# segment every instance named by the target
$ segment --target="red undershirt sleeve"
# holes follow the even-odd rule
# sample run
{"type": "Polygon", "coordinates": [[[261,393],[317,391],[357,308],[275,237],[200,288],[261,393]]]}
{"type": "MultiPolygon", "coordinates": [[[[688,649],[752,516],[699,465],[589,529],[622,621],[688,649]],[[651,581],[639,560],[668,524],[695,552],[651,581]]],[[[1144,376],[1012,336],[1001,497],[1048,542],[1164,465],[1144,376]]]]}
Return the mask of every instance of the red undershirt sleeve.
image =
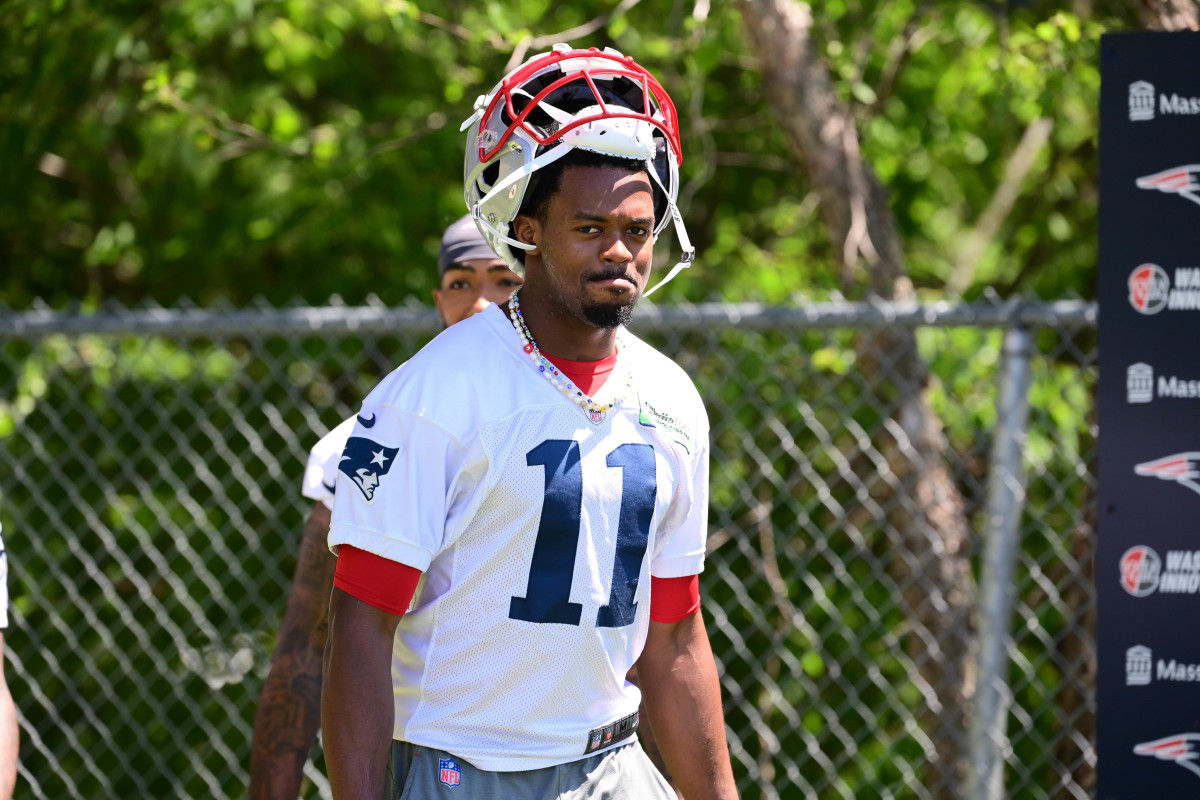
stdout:
{"type": "Polygon", "coordinates": [[[652,621],[663,623],[676,623],[694,614],[700,610],[699,575],[674,578],[662,578],[651,576],[651,602],[650,617],[652,621]]]}
{"type": "Polygon", "coordinates": [[[347,544],[338,546],[338,556],[334,579],[334,585],[358,599],[378,609],[397,616],[403,616],[409,608],[422,572],[410,566],[390,560],[347,544]]]}

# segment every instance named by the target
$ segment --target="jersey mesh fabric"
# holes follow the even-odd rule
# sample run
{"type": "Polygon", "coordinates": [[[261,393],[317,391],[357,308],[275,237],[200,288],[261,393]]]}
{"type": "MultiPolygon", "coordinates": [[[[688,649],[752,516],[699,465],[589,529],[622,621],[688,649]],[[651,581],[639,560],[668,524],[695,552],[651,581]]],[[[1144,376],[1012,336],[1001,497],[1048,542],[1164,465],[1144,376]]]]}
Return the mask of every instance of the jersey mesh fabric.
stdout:
{"type": "Polygon", "coordinates": [[[343,421],[320,439],[310,452],[306,465],[301,491],[303,496],[322,503],[332,509],[336,486],[337,466],[343,451],[355,425],[355,417],[343,421]]]}
{"type": "MultiPolygon", "coordinates": [[[[310,452],[302,482],[301,492],[303,496],[322,503],[328,508],[333,509],[339,462],[356,422],[356,417],[350,417],[332,429],[320,439],[310,452]]],[[[393,654],[392,677],[394,685],[402,679],[393,654]]],[[[420,594],[422,575],[417,584],[416,593],[420,594]]],[[[400,603],[406,602],[401,598],[400,603]]]]}
{"type": "Polygon", "coordinates": [[[396,452],[390,467],[370,476],[377,486],[369,498],[351,479],[355,469],[340,470],[329,544],[347,544],[427,571],[413,609],[399,622],[396,651],[396,738],[453,752],[481,769],[503,771],[532,769],[583,758],[588,733],[636,711],[640,694],[623,679],[644,645],[649,617],[650,576],[683,577],[702,570],[707,519],[707,418],[692,384],[678,367],[630,335],[611,385],[624,390],[624,368],[632,368],[637,395],[596,423],[548,383],[520,349],[522,342],[499,309],[490,309],[448,330],[372,392],[359,416],[373,424],[356,426],[352,436],[370,440],[369,453],[396,452]],[[538,618],[547,608],[575,619],[538,618]]]}

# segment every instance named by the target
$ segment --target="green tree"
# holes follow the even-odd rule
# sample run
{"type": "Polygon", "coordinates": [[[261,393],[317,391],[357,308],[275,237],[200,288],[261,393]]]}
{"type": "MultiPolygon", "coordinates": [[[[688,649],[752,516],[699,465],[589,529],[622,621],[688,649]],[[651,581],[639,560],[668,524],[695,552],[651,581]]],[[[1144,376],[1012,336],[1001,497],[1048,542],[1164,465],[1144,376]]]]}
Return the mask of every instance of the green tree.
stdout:
{"type": "MultiPolygon", "coordinates": [[[[0,9],[0,231],[0,300],[22,308],[38,297],[58,306],[71,300],[247,302],[254,297],[322,302],[335,293],[354,303],[376,293],[389,302],[429,297],[428,265],[442,224],[459,214],[460,121],[506,66],[560,38],[631,52],[661,76],[679,104],[685,127],[684,209],[702,257],[690,280],[670,289],[675,297],[785,300],[797,291],[815,297],[843,288],[846,280],[824,235],[809,177],[796,171],[735,7],[656,0],[554,4],[538,0],[485,4],[362,0],[333,4],[309,0],[170,0],[160,3],[11,0],[0,9]]],[[[813,43],[829,62],[836,90],[862,132],[862,152],[886,185],[916,287],[937,290],[1090,294],[1093,288],[1098,34],[1134,22],[1127,4],[1097,3],[1086,15],[1072,11],[1080,3],[945,4],[831,1],[814,18],[813,43]]]]}

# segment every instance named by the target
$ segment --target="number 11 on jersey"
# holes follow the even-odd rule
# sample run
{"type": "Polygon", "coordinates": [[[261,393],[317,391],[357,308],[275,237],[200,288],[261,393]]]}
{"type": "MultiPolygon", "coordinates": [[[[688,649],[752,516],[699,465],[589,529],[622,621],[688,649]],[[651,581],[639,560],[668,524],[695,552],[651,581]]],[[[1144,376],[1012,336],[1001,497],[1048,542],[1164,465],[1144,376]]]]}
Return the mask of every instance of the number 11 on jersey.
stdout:
{"type": "MultiPolygon", "coordinates": [[[[525,597],[511,597],[509,618],[536,623],[580,624],[582,604],[569,602],[581,523],[584,487],[578,442],[572,440],[547,440],[527,453],[527,465],[542,466],[545,472],[545,493],[525,597]]],[[[617,446],[607,457],[607,468],[622,470],[622,485],[612,582],[608,603],[598,610],[596,627],[623,627],[634,622],[637,608],[635,598],[642,564],[647,548],[657,489],[654,447],[643,443],[627,443],[617,446]]]]}

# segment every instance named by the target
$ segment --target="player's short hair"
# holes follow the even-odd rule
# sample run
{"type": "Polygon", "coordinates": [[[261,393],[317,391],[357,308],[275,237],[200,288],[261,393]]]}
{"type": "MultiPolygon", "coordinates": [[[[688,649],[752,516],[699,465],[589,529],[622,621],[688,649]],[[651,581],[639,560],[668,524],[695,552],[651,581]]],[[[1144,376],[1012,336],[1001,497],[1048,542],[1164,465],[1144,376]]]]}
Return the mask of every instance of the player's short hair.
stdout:
{"type": "MultiPolygon", "coordinates": [[[[562,177],[566,169],[573,167],[615,167],[633,173],[644,173],[648,175],[648,163],[644,160],[624,158],[582,149],[577,147],[564,157],[539,170],[533,175],[519,214],[535,217],[543,222],[550,199],[561,189],[562,177]]],[[[523,260],[524,253],[521,251],[516,254],[523,260]]]]}

